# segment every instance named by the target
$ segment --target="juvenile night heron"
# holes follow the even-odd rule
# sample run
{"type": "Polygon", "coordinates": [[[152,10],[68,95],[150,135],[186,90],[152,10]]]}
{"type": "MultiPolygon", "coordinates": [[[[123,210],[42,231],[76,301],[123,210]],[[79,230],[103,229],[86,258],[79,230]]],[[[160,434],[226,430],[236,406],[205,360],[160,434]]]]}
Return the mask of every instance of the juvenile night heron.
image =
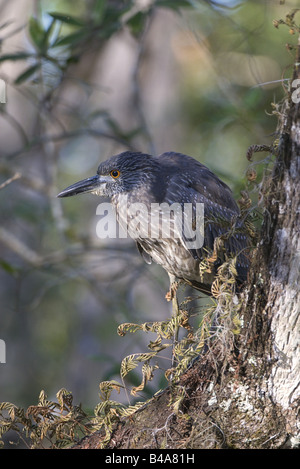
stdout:
{"type": "Polygon", "coordinates": [[[205,166],[191,157],[179,153],[171,152],[164,153],[157,158],[143,153],[126,151],[110,158],[100,164],[96,175],[75,183],[59,193],[57,197],[67,197],[89,192],[110,198],[115,209],[119,223],[128,230],[128,222],[135,221],[132,236],[136,241],[139,251],[147,263],[155,262],[160,265],[168,272],[171,284],[170,295],[173,300],[175,287],[176,281],[181,281],[207,294],[211,294],[211,286],[218,268],[228,256],[236,257],[237,285],[241,284],[246,280],[248,265],[246,250],[248,243],[238,207],[228,186],[205,166]],[[190,238],[182,228],[182,216],[180,225],[174,216],[168,216],[169,228],[168,237],[161,234],[167,207],[174,205],[184,214],[190,206],[191,232],[197,225],[197,203],[204,207],[204,222],[202,226],[203,244],[192,244],[190,238]],[[146,208],[137,214],[129,210],[132,205],[146,208]],[[223,239],[222,248],[216,250],[216,241],[223,239]],[[210,259],[209,268],[203,269],[204,259],[210,259]]]}

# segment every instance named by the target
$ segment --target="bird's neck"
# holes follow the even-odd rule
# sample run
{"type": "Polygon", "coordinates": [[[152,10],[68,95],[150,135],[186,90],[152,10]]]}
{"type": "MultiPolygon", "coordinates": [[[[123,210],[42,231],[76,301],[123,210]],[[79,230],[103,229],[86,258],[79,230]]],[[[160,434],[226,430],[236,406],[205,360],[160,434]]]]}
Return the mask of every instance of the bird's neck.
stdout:
{"type": "Polygon", "coordinates": [[[151,193],[148,186],[144,185],[144,186],[134,189],[128,192],[125,191],[120,193],[114,194],[111,198],[111,202],[117,212],[120,208],[124,208],[129,209],[131,205],[136,204],[143,204],[149,209],[152,201],[151,193]]]}
{"type": "Polygon", "coordinates": [[[140,229],[148,230],[149,218],[151,211],[151,203],[153,202],[150,188],[145,185],[142,186],[130,191],[112,195],[111,201],[116,212],[116,216],[119,223],[126,232],[129,227],[135,223],[146,226],[140,229]]]}

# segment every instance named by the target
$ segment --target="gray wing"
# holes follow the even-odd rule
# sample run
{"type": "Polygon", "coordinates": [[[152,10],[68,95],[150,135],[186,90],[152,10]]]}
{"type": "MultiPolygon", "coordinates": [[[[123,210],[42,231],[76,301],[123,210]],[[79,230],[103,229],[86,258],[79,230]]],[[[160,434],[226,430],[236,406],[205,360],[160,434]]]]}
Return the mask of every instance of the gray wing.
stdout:
{"type": "MultiPolygon", "coordinates": [[[[249,244],[247,236],[238,210],[233,205],[220,204],[214,201],[213,195],[209,198],[192,188],[189,188],[193,194],[194,203],[204,203],[204,234],[203,245],[201,249],[190,249],[191,255],[196,259],[202,260],[205,258],[210,257],[214,254],[215,242],[218,239],[222,241],[222,248],[217,253],[217,258],[214,264],[216,270],[224,261],[224,252],[229,256],[237,256],[237,260],[236,267],[238,275],[238,280],[242,282],[246,280],[249,263],[247,257],[246,251],[249,244]]],[[[226,196],[224,193],[224,199],[226,202],[226,196]]]]}
{"type": "Polygon", "coordinates": [[[143,248],[139,241],[136,241],[137,246],[138,250],[142,257],[145,262],[150,265],[151,263],[152,265],[152,259],[151,255],[146,252],[143,248]]]}
{"type": "MultiPolygon", "coordinates": [[[[201,248],[195,248],[191,247],[183,231],[182,241],[193,257],[195,259],[203,260],[205,258],[210,257],[213,253],[216,238],[222,237],[224,242],[223,248],[227,255],[238,256],[236,266],[238,274],[238,280],[242,281],[246,280],[249,263],[247,258],[246,249],[249,245],[247,236],[245,232],[238,207],[234,199],[230,188],[205,166],[185,155],[175,154],[177,164],[181,165],[181,172],[174,174],[169,183],[165,198],[170,204],[175,200],[180,200],[183,206],[187,203],[192,204],[194,213],[194,227],[197,227],[197,212],[195,207],[197,203],[204,204],[204,213],[203,244],[201,248]]],[[[225,260],[221,253],[215,263],[215,269],[225,260]]],[[[169,154],[162,155],[167,161],[170,157],[174,162],[174,154],[169,154]]]]}

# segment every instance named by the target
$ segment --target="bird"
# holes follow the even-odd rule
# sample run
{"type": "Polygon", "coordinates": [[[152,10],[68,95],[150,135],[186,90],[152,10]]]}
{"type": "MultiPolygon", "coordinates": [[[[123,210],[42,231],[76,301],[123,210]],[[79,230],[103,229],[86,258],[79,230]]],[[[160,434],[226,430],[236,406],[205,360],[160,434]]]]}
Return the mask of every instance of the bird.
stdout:
{"type": "Polygon", "coordinates": [[[135,240],[138,250],[147,264],[154,262],[162,266],[169,275],[170,288],[166,299],[172,299],[177,285],[182,282],[208,295],[212,294],[211,287],[218,271],[225,259],[231,256],[236,258],[236,283],[238,290],[246,282],[249,265],[247,250],[249,243],[247,233],[237,204],[230,188],[207,167],[191,156],[172,151],[156,156],[141,152],[126,151],[111,157],[100,163],[96,175],[75,183],[60,192],[57,197],[63,198],[85,193],[90,193],[109,198],[115,210],[118,222],[124,228],[128,230],[128,221],[132,221],[129,235],[135,240]],[[203,208],[202,217],[202,244],[192,243],[182,228],[186,205],[190,207],[191,223],[188,234],[197,226],[197,213],[196,208],[200,203],[203,208]],[[176,218],[176,214],[170,215],[166,209],[173,205],[181,214],[180,223],[176,218]],[[166,236],[162,236],[164,215],[168,215],[169,230],[166,236]],[[129,209],[133,206],[144,207],[138,215],[129,209]],[[223,240],[222,249],[216,249],[217,240],[223,240]],[[205,259],[209,261],[207,269],[203,269],[205,259]]]}
{"type": "Polygon", "coordinates": [[[115,210],[118,222],[135,241],[139,252],[147,264],[154,262],[162,266],[169,275],[170,287],[165,299],[172,302],[173,327],[172,370],[176,361],[175,347],[178,342],[180,310],[177,295],[177,290],[180,283],[184,283],[207,295],[212,296],[212,286],[219,269],[230,256],[236,259],[236,283],[238,292],[246,282],[249,265],[247,250],[249,244],[247,233],[238,206],[233,197],[232,190],[208,168],[197,160],[184,154],[172,151],[155,156],[140,152],[125,151],[109,158],[98,166],[97,174],[75,183],[65,189],[57,195],[61,198],[87,193],[109,198],[115,210]],[[196,211],[199,205],[203,210],[196,211]]]}

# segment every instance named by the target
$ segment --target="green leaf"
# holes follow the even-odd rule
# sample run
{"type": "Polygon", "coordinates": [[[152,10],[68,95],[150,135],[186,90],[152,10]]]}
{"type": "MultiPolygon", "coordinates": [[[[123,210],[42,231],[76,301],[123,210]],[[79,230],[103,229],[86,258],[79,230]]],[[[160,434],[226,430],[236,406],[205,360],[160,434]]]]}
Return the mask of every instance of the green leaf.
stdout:
{"type": "Polygon", "coordinates": [[[65,14],[53,12],[52,13],[48,13],[51,17],[64,23],[65,23],[76,26],[84,26],[85,24],[85,23],[82,19],[71,16],[69,14],[65,14]]]}
{"type": "Polygon", "coordinates": [[[44,52],[45,47],[47,42],[47,32],[45,31],[44,30],[42,26],[36,18],[32,17],[29,20],[29,33],[33,43],[40,52],[44,52]]]}
{"type": "Polygon", "coordinates": [[[190,7],[192,6],[192,2],[188,0],[157,0],[155,3],[156,6],[159,7],[171,8],[172,9],[177,10],[184,7],[190,7]]]}
{"type": "Polygon", "coordinates": [[[20,53],[10,54],[5,54],[1,56],[0,57],[0,62],[3,62],[7,60],[15,61],[19,60],[23,60],[33,56],[35,55],[31,53],[21,52],[20,53]]]}
{"type": "Polygon", "coordinates": [[[104,17],[107,5],[106,4],[106,0],[95,0],[94,4],[93,15],[95,19],[96,23],[101,23],[104,17]]]}
{"type": "Polygon", "coordinates": [[[89,31],[85,29],[81,29],[81,30],[75,33],[64,36],[59,37],[56,41],[52,46],[53,47],[63,46],[68,45],[76,45],[79,43],[89,35],[89,31]]]}
{"type": "Polygon", "coordinates": [[[16,78],[15,83],[16,84],[18,85],[22,83],[32,76],[41,66],[40,64],[36,64],[34,65],[29,67],[16,78]]]}
{"type": "Polygon", "coordinates": [[[2,259],[0,259],[0,266],[3,270],[9,274],[14,275],[18,272],[18,269],[17,269],[6,261],[2,259]]]}
{"type": "MultiPolygon", "coordinates": [[[[57,21],[53,18],[48,28],[45,33],[45,41],[47,45],[47,49],[48,49],[50,41],[50,38],[55,26],[56,22],[57,21]]],[[[55,42],[55,39],[54,40],[55,42]]]]}
{"type": "Polygon", "coordinates": [[[129,26],[131,33],[135,36],[137,36],[143,31],[145,23],[146,17],[147,19],[147,14],[145,13],[139,12],[136,14],[127,21],[127,25],[129,26]]]}

